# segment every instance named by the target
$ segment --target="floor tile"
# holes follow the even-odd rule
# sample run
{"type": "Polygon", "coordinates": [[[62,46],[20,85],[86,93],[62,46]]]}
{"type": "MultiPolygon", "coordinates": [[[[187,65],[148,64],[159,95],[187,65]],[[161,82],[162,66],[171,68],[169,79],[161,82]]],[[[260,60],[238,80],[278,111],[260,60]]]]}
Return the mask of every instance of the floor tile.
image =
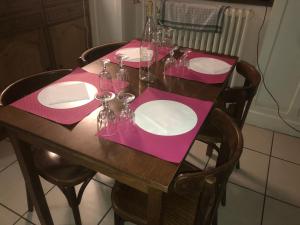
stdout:
{"type": "Polygon", "coordinates": [[[108,214],[107,214],[99,225],[114,225],[114,217],[113,210],[111,209],[108,214]]]}
{"type": "Polygon", "coordinates": [[[209,158],[206,155],[206,150],[207,146],[205,143],[197,141],[195,141],[189,153],[186,158],[187,161],[202,169],[204,168],[209,158]]]}
{"type": "Polygon", "coordinates": [[[10,211],[4,207],[0,205],[0,223],[4,225],[11,225],[13,224],[18,220],[19,216],[14,213],[10,211]]]}
{"type": "MultiPolygon", "coordinates": [[[[111,206],[111,202],[110,198],[111,188],[92,180],[89,184],[84,192],[82,201],[80,205],[80,212],[82,220],[82,224],[87,225],[96,225],[101,219],[105,214],[111,206]]],[[[74,224],[74,220],[72,212],[62,192],[56,187],[48,193],[46,197],[54,223],[56,225],[67,225],[74,224]]],[[[29,220],[36,224],[40,224],[35,212],[31,213],[27,213],[24,217],[29,220]]],[[[78,192],[78,186],[77,189],[78,192]]]]}
{"type": "Polygon", "coordinates": [[[274,133],[274,139],[272,153],[273,156],[283,159],[296,163],[300,164],[300,138],[290,136],[278,133],[274,133]]]}
{"type": "MultiPolygon", "coordinates": [[[[108,214],[107,214],[103,220],[99,225],[114,225],[114,217],[113,210],[111,209],[108,214]]],[[[125,225],[136,225],[130,222],[125,222],[125,225]]]]}
{"type": "Polygon", "coordinates": [[[244,147],[261,152],[266,154],[270,154],[271,149],[273,132],[269,130],[264,129],[250,125],[245,124],[243,131],[244,143],[244,147]]]}
{"type": "Polygon", "coordinates": [[[236,185],[229,183],[227,187],[227,201],[225,207],[221,206],[219,208],[219,217],[218,224],[221,225],[260,225],[262,208],[263,206],[263,195],[254,192],[236,185]]]}
{"type": "Polygon", "coordinates": [[[19,220],[18,221],[16,224],[13,225],[33,225],[33,223],[30,223],[32,222],[26,220],[22,218],[19,220]]]}
{"type": "Polygon", "coordinates": [[[298,165],[281,160],[280,159],[272,158],[271,161],[270,168],[268,185],[267,194],[275,198],[286,202],[291,203],[300,207],[300,181],[299,177],[300,171],[300,166],[298,165]]]}
{"type": "MultiPolygon", "coordinates": [[[[27,211],[27,201],[24,180],[22,174],[20,170],[19,165],[16,161],[15,163],[0,173],[0,193],[6,193],[0,195],[0,202],[6,206],[12,209],[22,215],[23,214],[27,211]]],[[[42,179],[41,178],[44,192],[46,192],[50,190],[53,186],[53,185],[42,179]]]]}
{"type": "Polygon", "coordinates": [[[242,155],[240,159],[240,169],[234,169],[234,170],[230,178],[231,183],[232,182],[264,194],[267,176],[268,169],[269,157],[263,154],[250,150],[244,149],[242,155]]]}
{"type": "Polygon", "coordinates": [[[16,157],[14,151],[14,150],[10,142],[6,139],[0,141],[0,171],[2,170],[12,163],[12,162],[16,161],[16,157]]]}
{"type": "Polygon", "coordinates": [[[114,179],[100,173],[98,173],[94,176],[93,180],[94,179],[111,187],[113,187],[113,186],[115,182],[115,180],[114,179]]]}
{"type": "Polygon", "coordinates": [[[290,225],[299,225],[300,219],[300,208],[295,207],[267,197],[264,213],[263,225],[285,225],[283,224],[290,225]]]}

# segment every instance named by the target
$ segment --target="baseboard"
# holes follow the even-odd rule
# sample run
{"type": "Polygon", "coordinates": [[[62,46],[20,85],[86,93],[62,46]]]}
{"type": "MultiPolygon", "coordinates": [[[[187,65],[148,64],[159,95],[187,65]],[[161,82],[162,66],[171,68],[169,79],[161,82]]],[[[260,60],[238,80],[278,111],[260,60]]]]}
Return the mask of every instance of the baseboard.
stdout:
{"type": "MultiPolygon", "coordinates": [[[[300,133],[295,131],[286,125],[278,116],[271,113],[267,114],[267,113],[250,110],[247,117],[246,122],[247,123],[259,127],[275,131],[293,136],[300,137],[300,133]]],[[[296,123],[292,121],[288,121],[290,124],[300,130],[300,123],[296,124],[296,123]]]]}

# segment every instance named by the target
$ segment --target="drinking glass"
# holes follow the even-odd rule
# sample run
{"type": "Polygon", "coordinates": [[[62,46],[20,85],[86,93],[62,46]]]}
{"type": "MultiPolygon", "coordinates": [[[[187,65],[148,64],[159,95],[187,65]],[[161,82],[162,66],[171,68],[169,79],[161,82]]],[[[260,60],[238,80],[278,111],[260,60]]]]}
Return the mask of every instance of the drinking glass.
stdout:
{"type": "Polygon", "coordinates": [[[177,64],[177,61],[175,57],[174,58],[174,53],[178,48],[178,46],[176,46],[170,51],[170,55],[166,60],[164,64],[164,75],[166,75],[166,71],[170,69],[171,68],[175,68],[177,64]]]}
{"type": "Polygon", "coordinates": [[[125,124],[128,123],[134,123],[134,111],[129,107],[129,103],[133,101],[135,98],[135,96],[133,94],[125,92],[123,92],[118,95],[118,98],[122,104],[122,108],[119,117],[120,122],[123,123],[125,122],[125,124]]]}
{"type": "Polygon", "coordinates": [[[117,95],[121,92],[123,92],[124,88],[124,84],[128,81],[128,72],[126,68],[124,68],[124,62],[128,57],[127,55],[123,54],[120,54],[116,55],[117,60],[120,66],[120,67],[116,74],[116,81],[114,83],[114,88],[117,95]]]}
{"type": "Polygon", "coordinates": [[[188,58],[187,58],[189,54],[192,50],[188,48],[184,48],[179,50],[181,51],[179,52],[183,53],[181,57],[179,58],[178,62],[179,66],[186,67],[188,67],[188,62],[189,64],[188,58]]]}
{"type": "Polygon", "coordinates": [[[99,74],[99,84],[98,91],[95,97],[96,99],[101,101],[102,103],[105,102],[112,100],[115,96],[115,95],[112,91],[112,78],[111,74],[107,70],[107,64],[111,62],[110,61],[109,59],[102,59],[101,61],[103,65],[103,69],[102,70],[99,74]]]}
{"type": "Polygon", "coordinates": [[[169,27],[164,27],[163,31],[162,32],[162,45],[163,47],[167,47],[171,48],[173,45],[173,39],[174,29],[173,29],[169,27]]]}
{"type": "Polygon", "coordinates": [[[110,109],[109,105],[109,101],[113,100],[115,96],[115,94],[111,91],[112,89],[112,79],[111,75],[107,70],[107,64],[111,61],[107,59],[103,59],[102,61],[103,65],[103,70],[100,72],[99,77],[99,87],[98,92],[96,98],[100,100],[102,104],[102,106],[100,109],[97,119],[98,127],[103,130],[101,135],[108,136],[114,134],[116,130],[116,117],[114,112],[110,109]]]}

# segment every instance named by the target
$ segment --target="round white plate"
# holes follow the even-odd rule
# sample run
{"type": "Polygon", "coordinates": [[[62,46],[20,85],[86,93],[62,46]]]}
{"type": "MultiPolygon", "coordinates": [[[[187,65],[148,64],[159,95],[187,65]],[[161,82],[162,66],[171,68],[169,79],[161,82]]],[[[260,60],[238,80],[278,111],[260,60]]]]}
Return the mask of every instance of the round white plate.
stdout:
{"type": "Polygon", "coordinates": [[[198,118],[195,112],[188,106],[179,102],[168,100],[155,100],[153,101],[147,102],[139,106],[135,111],[135,123],[142,129],[150,133],[163,136],[171,136],[183,134],[193,129],[197,123],[198,118]]]}
{"type": "Polygon", "coordinates": [[[189,69],[201,73],[208,74],[212,75],[223,74],[227,72],[231,69],[231,65],[224,61],[218,59],[206,57],[200,57],[196,58],[193,58],[189,60],[189,69]]]}
{"type": "MultiPolygon", "coordinates": [[[[138,47],[134,48],[123,48],[119,50],[114,54],[118,55],[119,54],[125,55],[129,58],[127,58],[123,61],[134,62],[140,62],[140,48],[138,47]]],[[[146,56],[145,56],[143,61],[149,61],[151,60],[153,55],[153,51],[151,50],[146,50],[145,52],[146,56]]]]}
{"type": "Polygon", "coordinates": [[[50,108],[57,109],[65,109],[78,107],[86,104],[94,100],[95,96],[97,92],[97,88],[91,84],[83,82],[77,81],[69,81],[67,82],[57,83],[47,87],[40,92],[37,97],[39,102],[43,105],[50,108]]]}

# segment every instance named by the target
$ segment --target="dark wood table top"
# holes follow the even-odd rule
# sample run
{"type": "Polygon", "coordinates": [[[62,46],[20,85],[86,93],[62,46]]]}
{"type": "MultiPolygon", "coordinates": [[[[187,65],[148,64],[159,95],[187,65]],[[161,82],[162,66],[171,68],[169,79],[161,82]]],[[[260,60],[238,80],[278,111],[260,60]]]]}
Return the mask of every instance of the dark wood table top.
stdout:
{"type": "MultiPolygon", "coordinates": [[[[176,174],[179,165],[174,164],[134,150],[122,145],[110,142],[96,136],[97,128],[97,121],[96,121],[98,110],[96,110],[77,124],[71,127],[67,127],[10,106],[7,106],[0,109],[0,123],[15,134],[21,140],[40,147],[46,148],[88,168],[98,171],[119,181],[136,188],[142,191],[147,192],[150,187],[167,193],[170,184],[176,174]]],[[[138,96],[143,90],[149,86],[178,94],[205,100],[215,101],[222,90],[223,85],[208,85],[193,81],[186,80],[173,77],[166,77],[162,75],[162,64],[158,64],[157,71],[158,79],[156,83],[150,85],[138,80],[138,69],[128,68],[130,84],[129,91],[138,96]]],[[[97,73],[102,69],[98,60],[82,68],[90,72],[97,73]]],[[[116,64],[110,64],[108,68],[113,75],[118,68],[116,64]]]]}

